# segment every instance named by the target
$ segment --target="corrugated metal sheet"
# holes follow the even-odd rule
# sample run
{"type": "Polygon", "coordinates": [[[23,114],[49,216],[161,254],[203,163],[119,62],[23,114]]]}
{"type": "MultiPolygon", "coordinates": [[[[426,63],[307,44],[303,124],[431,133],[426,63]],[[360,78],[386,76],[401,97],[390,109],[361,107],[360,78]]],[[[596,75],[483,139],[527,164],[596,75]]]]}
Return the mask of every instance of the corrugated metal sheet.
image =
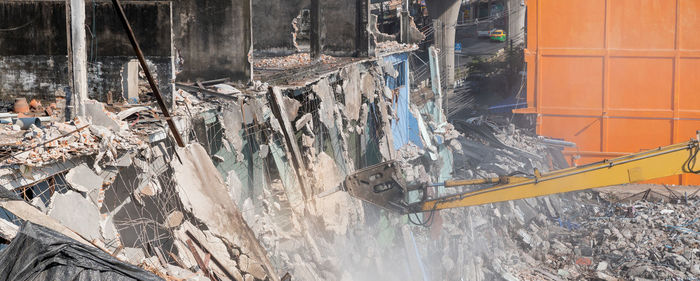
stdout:
{"type": "MultiPolygon", "coordinates": [[[[568,153],[583,156],[576,163],[584,163],[688,140],[700,127],[700,36],[696,35],[700,28],[700,0],[529,0],[527,4],[528,12],[528,30],[526,58],[527,66],[527,108],[515,112],[537,114],[537,130],[539,134],[576,142],[579,148],[568,153]]],[[[665,178],[659,182],[674,184],[700,184],[700,175],[665,178]]]]}

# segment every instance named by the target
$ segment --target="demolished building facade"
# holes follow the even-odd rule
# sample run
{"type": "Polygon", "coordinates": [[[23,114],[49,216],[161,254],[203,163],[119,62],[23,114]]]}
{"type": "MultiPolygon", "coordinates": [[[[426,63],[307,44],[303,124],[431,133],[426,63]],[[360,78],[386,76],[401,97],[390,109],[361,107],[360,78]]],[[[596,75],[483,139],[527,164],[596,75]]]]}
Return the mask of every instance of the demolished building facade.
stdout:
{"type": "MultiPolygon", "coordinates": [[[[0,173],[0,252],[17,237],[26,237],[37,224],[168,280],[292,280],[482,280],[536,278],[561,272],[533,274],[532,269],[555,255],[559,261],[572,258],[565,251],[580,244],[552,245],[542,243],[555,219],[571,217],[571,197],[555,196],[439,212],[429,221],[423,215],[399,216],[335,190],[349,173],[389,160],[398,160],[409,182],[428,183],[444,181],[458,175],[462,178],[492,177],[524,170],[562,168],[559,152],[518,129],[478,117],[453,124],[446,123],[438,95],[415,81],[414,68],[437,68],[443,63],[415,65],[416,44],[425,38],[412,23],[403,34],[380,34],[370,13],[369,1],[181,1],[123,1],[124,7],[173,116],[167,119],[155,101],[117,23],[101,25],[100,18],[113,16],[109,2],[86,2],[87,26],[99,26],[90,30],[88,81],[90,85],[85,115],[66,120],[59,112],[48,122],[40,111],[23,113],[33,121],[26,124],[22,115],[9,112],[0,128],[4,153],[0,173]],[[186,145],[179,147],[172,135],[179,134],[186,145]],[[165,121],[175,122],[177,131],[170,130],[165,121]],[[532,254],[528,251],[539,246],[545,250],[532,254]],[[146,33],[148,25],[160,27],[146,33]]],[[[0,3],[0,21],[15,37],[0,35],[0,95],[8,104],[20,96],[70,107],[70,77],[60,74],[68,65],[62,43],[67,41],[65,1],[9,1],[0,3]],[[41,22],[42,32],[22,32],[27,13],[46,15],[31,22],[41,22]],[[48,34],[53,45],[40,47],[29,34],[48,34]],[[37,48],[18,47],[12,41],[21,39],[37,48]]],[[[589,276],[561,261],[569,277],[589,276]]],[[[437,195],[458,192],[440,187],[434,191],[437,195]]]]}
{"type": "MultiPolygon", "coordinates": [[[[361,239],[354,227],[364,225],[367,205],[340,192],[325,199],[317,198],[321,192],[335,188],[349,172],[396,157],[417,157],[428,152],[433,160],[449,157],[450,150],[436,132],[438,126],[423,105],[412,104],[409,57],[416,47],[395,42],[391,45],[370,43],[371,34],[359,27],[368,22],[368,3],[325,2],[319,6],[325,11],[320,39],[321,63],[316,59],[305,61],[297,48],[280,54],[269,51],[293,46],[283,37],[292,35],[283,31],[267,41],[260,31],[261,54],[275,54],[252,59],[251,44],[235,50],[236,54],[245,54],[246,63],[223,59],[222,49],[213,44],[227,44],[209,34],[209,39],[196,35],[216,18],[230,18],[230,14],[212,16],[188,1],[124,2],[126,14],[134,19],[150,18],[154,23],[136,21],[134,31],[143,30],[141,26],[159,25],[163,30],[148,30],[164,40],[136,32],[137,38],[147,38],[143,48],[149,65],[168,100],[178,129],[175,133],[164,126],[163,114],[144,87],[143,66],[128,65],[133,60],[121,34],[116,39],[102,37],[120,34],[118,24],[98,24],[100,16],[112,17],[109,2],[88,3],[88,27],[100,27],[90,31],[89,98],[85,101],[86,114],[64,122],[60,114],[20,128],[16,120],[43,114],[43,112],[18,112],[9,116],[10,124],[3,127],[4,147],[2,187],[11,193],[2,195],[2,223],[10,230],[2,230],[6,243],[15,226],[26,222],[44,226],[92,247],[95,247],[124,262],[140,265],[164,278],[219,278],[228,280],[277,280],[288,271],[296,280],[357,279],[360,274],[345,267],[340,258],[347,255],[336,249],[332,255],[322,254],[343,242],[345,247],[353,247],[348,241],[334,242],[333,236],[354,234],[354,239],[361,239]],[[199,77],[221,75],[234,82],[242,77],[261,79],[248,83],[202,82],[199,77]],[[179,148],[168,135],[179,133],[188,145],[179,148]],[[205,70],[199,56],[220,58],[205,70]],[[238,69],[236,73],[216,71],[221,60],[231,64],[217,69],[238,69]],[[199,81],[196,83],[168,83],[176,76],[178,81],[199,81]],[[157,17],[144,16],[152,8],[157,17]],[[209,44],[193,43],[201,40],[213,40],[209,44]],[[108,57],[111,51],[116,59],[112,63],[108,57]],[[260,67],[254,70],[250,67],[257,63],[260,67]],[[332,21],[352,23],[340,25],[332,21]]],[[[69,68],[65,48],[5,48],[2,93],[6,101],[21,97],[56,103],[59,110],[71,107],[70,77],[58,70],[69,68]]],[[[3,24],[13,25],[32,12],[48,16],[37,20],[50,22],[39,26],[27,25],[31,29],[41,29],[41,33],[55,38],[44,38],[57,46],[66,41],[66,1],[29,2],[12,1],[0,4],[4,17],[3,24]]],[[[209,2],[209,8],[259,12],[265,7],[263,1],[251,6],[229,7],[227,4],[209,2]]],[[[32,36],[40,30],[25,31],[2,37],[3,46],[13,46],[12,40],[25,36],[25,42],[35,42],[32,36]]],[[[426,169],[440,169],[427,165],[414,176],[428,182],[426,169]]],[[[368,263],[365,259],[353,261],[358,266],[368,263]]],[[[244,12],[243,18],[255,18],[244,12]]]]}

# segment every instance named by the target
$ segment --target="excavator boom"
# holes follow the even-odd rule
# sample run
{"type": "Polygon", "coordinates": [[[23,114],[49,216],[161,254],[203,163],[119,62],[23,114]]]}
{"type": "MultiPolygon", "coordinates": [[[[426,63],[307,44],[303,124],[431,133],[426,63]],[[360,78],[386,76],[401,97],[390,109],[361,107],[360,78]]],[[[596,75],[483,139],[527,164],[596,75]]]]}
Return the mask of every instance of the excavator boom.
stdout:
{"type": "Polygon", "coordinates": [[[477,187],[470,191],[438,198],[429,198],[426,186],[408,186],[400,179],[398,165],[394,162],[383,163],[370,167],[348,177],[344,184],[344,189],[354,196],[387,209],[404,213],[426,212],[436,210],[471,206],[568,192],[649,180],[688,173],[699,173],[700,164],[696,164],[696,157],[699,149],[698,140],[692,140],[685,143],[676,144],[595,163],[564,169],[542,174],[535,170],[533,176],[504,176],[496,178],[471,180],[455,180],[433,185],[446,187],[467,186],[477,187]],[[423,200],[413,203],[408,203],[408,192],[420,192],[423,200]],[[386,179],[392,179],[388,185],[386,179]]]}

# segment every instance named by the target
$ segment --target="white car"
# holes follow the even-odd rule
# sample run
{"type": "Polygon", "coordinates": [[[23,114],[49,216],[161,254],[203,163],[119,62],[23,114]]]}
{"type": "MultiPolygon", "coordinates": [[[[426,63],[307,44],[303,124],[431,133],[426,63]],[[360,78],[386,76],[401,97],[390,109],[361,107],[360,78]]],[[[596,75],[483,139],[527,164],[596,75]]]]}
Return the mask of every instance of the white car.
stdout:
{"type": "Polygon", "coordinates": [[[491,33],[492,33],[498,29],[493,28],[495,29],[487,30],[477,30],[477,33],[478,37],[490,37],[491,33]]]}

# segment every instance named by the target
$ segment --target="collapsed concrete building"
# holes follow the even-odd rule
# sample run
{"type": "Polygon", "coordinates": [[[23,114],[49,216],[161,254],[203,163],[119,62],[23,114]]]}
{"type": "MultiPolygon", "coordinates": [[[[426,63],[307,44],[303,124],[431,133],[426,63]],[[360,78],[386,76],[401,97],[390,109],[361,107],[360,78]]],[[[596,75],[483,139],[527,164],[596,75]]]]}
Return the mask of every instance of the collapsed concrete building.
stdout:
{"type": "MultiPolygon", "coordinates": [[[[4,1],[0,5],[0,95],[6,113],[1,113],[0,222],[0,260],[12,260],[8,253],[36,233],[56,232],[107,255],[104,260],[139,266],[142,276],[172,280],[341,280],[516,280],[520,278],[575,278],[592,275],[562,261],[591,253],[581,241],[546,244],[547,235],[557,235],[569,218],[580,216],[572,207],[580,201],[570,196],[555,196],[438,212],[426,227],[412,224],[426,217],[396,215],[340,192],[330,193],[352,172],[390,159],[399,161],[409,182],[436,183],[453,177],[470,178],[491,177],[534,168],[544,171],[566,165],[557,148],[505,123],[478,117],[452,124],[446,122],[439,93],[452,82],[424,87],[415,72],[450,73],[450,48],[445,48],[432,63],[422,63],[414,54],[424,37],[404,12],[399,34],[380,33],[368,1],[214,1],[121,1],[145,56],[146,68],[137,61],[110,2],[77,0],[84,4],[86,34],[83,81],[71,69],[76,24],[65,20],[76,12],[66,1],[4,1]],[[144,71],[151,70],[167,104],[166,110],[159,106],[144,71]],[[67,115],[81,96],[77,84],[84,83],[84,114],[67,115]],[[30,100],[29,110],[11,109],[21,97],[30,100]],[[554,256],[564,272],[560,272],[548,261],[554,256]],[[545,264],[554,271],[532,270],[545,264]]],[[[460,1],[428,1],[439,28],[449,31],[460,1]]],[[[679,266],[671,270],[693,269],[693,264],[668,254],[679,266]]],[[[454,35],[434,40],[437,46],[454,46],[454,35]]],[[[1,277],[22,273],[11,268],[0,272],[1,277]]],[[[634,272],[648,273],[652,269],[636,264],[634,272]]],[[[605,281],[610,268],[594,274],[605,281]]],[[[460,191],[438,188],[436,194],[448,194],[460,191]]],[[[135,268],[125,266],[121,273],[134,274],[135,268]]],[[[607,236],[635,238],[613,232],[607,236]]],[[[606,264],[623,264],[612,257],[606,264]]]]}
{"type": "MultiPolygon", "coordinates": [[[[287,271],[298,280],[359,278],[340,261],[341,251],[327,257],[318,249],[330,250],[334,239],[316,240],[318,236],[346,235],[366,220],[362,202],[340,193],[321,200],[316,195],[337,185],[349,172],[390,159],[427,155],[441,165],[421,167],[413,178],[428,177],[426,168],[449,174],[451,154],[444,124],[435,123],[440,110],[429,97],[412,103],[409,59],[415,46],[394,41],[402,37],[371,33],[368,1],[317,1],[294,3],[271,1],[213,1],[201,4],[194,1],[124,1],[122,7],[142,48],[147,65],[138,65],[110,2],[85,2],[83,19],[87,35],[84,43],[76,42],[76,30],[82,27],[74,15],[81,6],[63,1],[8,1],[0,4],[3,32],[0,43],[3,47],[0,93],[8,109],[15,100],[32,99],[30,110],[9,109],[3,129],[3,192],[1,203],[4,242],[26,234],[11,225],[38,224],[166,278],[202,278],[236,280],[279,280],[287,271]],[[304,52],[296,40],[301,19],[296,19],[306,7],[311,9],[310,51],[304,52]],[[157,93],[146,85],[151,71],[173,117],[156,104],[157,93]],[[276,27],[259,15],[275,11],[286,20],[276,27]],[[168,129],[165,122],[175,122],[177,130],[168,129]],[[170,137],[176,135],[184,141],[183,147],[170,137]],[[377,35],[396,39],[377,42],[377,35]]],[[[414,25],[404,30],[420,36],[414,25]]]]}

